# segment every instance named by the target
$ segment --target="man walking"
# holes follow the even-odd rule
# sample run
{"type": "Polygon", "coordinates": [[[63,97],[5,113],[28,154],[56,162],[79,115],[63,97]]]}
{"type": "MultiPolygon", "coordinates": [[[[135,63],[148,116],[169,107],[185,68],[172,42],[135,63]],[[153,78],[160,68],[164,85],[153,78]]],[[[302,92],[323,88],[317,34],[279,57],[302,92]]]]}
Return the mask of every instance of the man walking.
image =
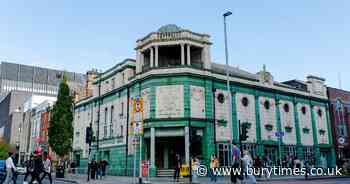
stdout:
{"type": "Polygon", "coordinates": [[[51,168],[52,167],[51,160],[47,152],[44,152],[44,160],[43,164],[44,168],[44,173],[41,179],[41,182],[47,175],[49,178],[50,184],[52,184],[51,168]]]}
{"type": "Polygon", "coordinates": [[[174,180],[174,181],[179,182],[180,171],[181,167],[181,159],[179,154],[176,154],[175,161],[175,167],[174,178],[173,176],[174,180]]]}
{"type": "Polygon", "coordinates": [[[31,184],[36,180],[39,184],[41,184],[40,174],[42,173],[43,169],[43,163],[41,157],[41,155],[39,151],[35,151],[34,154],[34,169],[32,175],[31,181],[28,183],[31,184]]]}
{"type": "Polygon", "coordinates": [[[14,171],[15,173],[17,169],[16,168],[14,164],[12,156],[13,154],[14,153],[10,152],[8,154],[9,157],[6,160],[6,178],[4,184],[9,184],[12,180],[14,175],[14,171]]]}
{"type": "Polygon", "coordinates": [[[32,177],[32,173],[34,168],[34,157],[31,153],[30,158],[30,159],[26,161],[25,160],[26,172],[24,179],[24,184],[27,184],[27,179],[29,175],[32,177]]]}
{"type": "Polygon", "coordinates": [[[238,179],[242,179],[240,177],[242,176],[236,174],[238,173],[234,172],[237,171],[239,169],[240,165],[240,161],[241,157],[240,150],[234,143],[232,146],[232,162],[231,169],[232,167],[231,173],[231,177],[230,175],[231,182],[232,184],[236,184],[238,179]]]}

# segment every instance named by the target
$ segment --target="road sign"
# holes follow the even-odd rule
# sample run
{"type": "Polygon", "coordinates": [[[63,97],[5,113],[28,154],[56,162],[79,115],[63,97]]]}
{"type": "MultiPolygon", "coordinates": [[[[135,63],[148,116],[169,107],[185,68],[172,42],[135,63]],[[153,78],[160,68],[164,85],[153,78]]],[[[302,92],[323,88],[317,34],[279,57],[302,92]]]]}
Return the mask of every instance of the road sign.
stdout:
{"type": "Polygon", "coordinates": [[[133,134],[136,135],[142,135],[143,133],[143,98],[138,96],[135,97],[131,99],[132,105],[132,117],[131,115],[132,120],[131,121],[133,130],[133,134]]]}
{"type": "Polygon", "coordinates": [[[286,134],[282,131],[277,131],[276,133],[275,131],[275,136],[278,137],[282,137],[286,134]]]}

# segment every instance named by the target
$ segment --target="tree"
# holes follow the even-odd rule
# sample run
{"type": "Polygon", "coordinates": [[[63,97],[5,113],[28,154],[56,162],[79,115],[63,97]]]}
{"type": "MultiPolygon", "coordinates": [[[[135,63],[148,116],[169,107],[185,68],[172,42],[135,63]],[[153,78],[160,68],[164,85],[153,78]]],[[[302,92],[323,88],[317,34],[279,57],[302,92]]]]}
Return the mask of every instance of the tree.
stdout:
{"type": "Polygon", "coordinates": [[[7,143],[6,144],[4,140],[0,139],[0,160],[4,160],[8,157],[8,153],[10,149],[10,147],[7,143]]]}
{"type": "Polygon", "coordinates": [[[50,120],[50,124],[48,134],[48,138],[49,144],[52,149],[55,153],[61,157],[63,157],[68,154],[72,150],[73,128],[72,124],[73,118],[73,112],[72,114],[73,106],[73,99],[71,95],[70,97],[70,92],[69,87],[67,81],[67,76],[63,74],[63,79],[59,86],[59,90],[57,100],[51,111],[50,120]]]}

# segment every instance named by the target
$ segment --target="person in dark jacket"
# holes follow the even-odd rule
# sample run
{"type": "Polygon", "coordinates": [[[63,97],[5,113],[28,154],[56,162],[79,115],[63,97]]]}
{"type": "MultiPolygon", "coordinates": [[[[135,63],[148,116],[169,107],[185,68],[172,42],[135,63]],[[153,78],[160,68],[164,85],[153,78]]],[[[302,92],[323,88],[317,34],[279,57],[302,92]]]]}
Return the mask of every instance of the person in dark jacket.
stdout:
{"type": "Polygon", "coordinates": [[[34,168],[34,157],[31,153],[30,158],[30,159],[26,161],[25,160],[26,173],[24,179],[25,183],[27,180],[27,178],[30,174],[31,176],[34,168]]]}
{"type": "Polygon", "coordinates": [[[106,169],[109,164],[106,160],[102,160],[101,163],[102,177],[105,177],[106,175],[106,169]]]}
{"type": "Polygon", "coordinates": [[[33,169],[31,181],[28,183],[31,184],[35,181],[36,181],[40,184],[41,184],[40,174],[43,172],[43,162],[41,157],[41,153],[36,151],[35,153],[34,151],[34,169],[33,169]]]}
{"type": "Polygon", "coordinates": [[[94,159],[91,163],[90,169],[90,173],[91,179],[95,180],[96,173],[97,169],[97,164],[95,160],[94,159]]]}
{"type": "Polygon", "coordinates": [[[179,154],[176,154],[175,159],[175,167],[174,178],[173,176],[174,180],[174,181],[179,182],[180,171],[181,167],[181,159],[179,154]]]}

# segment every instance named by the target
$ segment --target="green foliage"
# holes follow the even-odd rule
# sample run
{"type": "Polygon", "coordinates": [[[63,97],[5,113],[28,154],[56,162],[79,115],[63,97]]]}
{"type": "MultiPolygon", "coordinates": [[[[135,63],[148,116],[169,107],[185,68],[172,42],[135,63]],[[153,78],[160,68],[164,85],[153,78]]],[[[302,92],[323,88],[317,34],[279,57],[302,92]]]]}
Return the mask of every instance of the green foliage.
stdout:
{"type": "Polygon", "coordinates": [[[67,83],[67,79],[66,75],[64,75],[59,87],[59,91],[56,104],[53,107],[51,111],[50,124],[48,135],[49,137],[49,144],[55,153],[62,157],[68,154],[72,150],[73,128],[72,124],[73,118],[73,100],[71,96],[70,97],[70,92],[69,87],[67,83]]]}
{"type": "Polygon", "coordinates": [[[10,150],[10,146],[4,142],[5,141],[0,140],[0,160],[3,160],[7,159],[9,150],[10,150]]]}

